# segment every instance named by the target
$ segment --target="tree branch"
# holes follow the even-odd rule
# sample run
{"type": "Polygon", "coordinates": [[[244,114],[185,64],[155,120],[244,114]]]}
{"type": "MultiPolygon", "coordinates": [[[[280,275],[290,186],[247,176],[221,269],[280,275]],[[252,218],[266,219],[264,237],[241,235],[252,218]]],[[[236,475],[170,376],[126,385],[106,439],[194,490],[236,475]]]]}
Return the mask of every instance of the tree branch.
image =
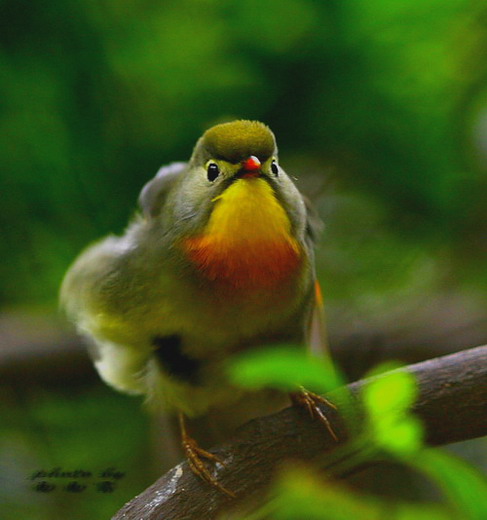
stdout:
{"type": "MultiPolygon", "coordinates": [[[[311,421],[293,406],[276,414],[251,421],[240,428],[232,442],[211,450],[225,462],[225,466],[218,469],[216,476],[223,485],[237,494],[238,499],[233,501],[193,475],[187,463],[180,464],[164,475],[145,491],[128,503],[114,516],[112,520],[213,519],[223,510],[236,505],[264,488],[271,480],[277,466],[285,459],[311,459],[338,446],[319,423],[311,421]]],[[[487,435],[487,346],[482,346],[409,366],[404,368],[416,376],[419,387],[419,397],[413,411],[422,419],[426,432],[427,442],[431,445],[441,445],[487,435]]],[[[360,429],[362,421],[356,422],[359,409],[358,395],[366,379],[347,385],[353,397],[352,403],[343,401],[339,390],[327,396],[338,405],[341,418],[347,419],[354,415],[354,432],[345,430],[344,422],[333,409],[324,409],[342,443],[348,438],[353,438],[360,429]]]]}

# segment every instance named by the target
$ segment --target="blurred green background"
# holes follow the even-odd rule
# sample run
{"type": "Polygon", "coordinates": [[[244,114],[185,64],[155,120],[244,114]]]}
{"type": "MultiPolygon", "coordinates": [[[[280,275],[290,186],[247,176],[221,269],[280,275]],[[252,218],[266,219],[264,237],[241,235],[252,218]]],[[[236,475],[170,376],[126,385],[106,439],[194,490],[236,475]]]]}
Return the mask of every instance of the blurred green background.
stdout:
{"type": "Polygon", "coordinates": [[[78,342],[56,313],[58,286],[69,264],[87,243],[110,232],[121,232],[134,211],[139,191],[163,163],[188,159],[197,137],[212,124],[236,118],[263,120],[275,131],[282,164],[316,205],[326,225],[317,261],[328,304],[332,347],[348,375],[356,378],[378,360],[394,357],[412,361],[486,342],[487,272],[485,268],[487,225],[487,9],[482,1],[440,0],[250,0],[76,1],[2,0],[0,42],[0,229],[0,370],[2,377],[2,473],[9,506],[2,518],[46,519],[55,517],[105,519],[153,480],[147,419],[135,400],[116,394],[97,381],[78,342]],[[60,467],[66,470],[85,469],[95,472],[112,465],[127,473],[114,493],[35,492],[27,478],[35,469],[60,467]]]}

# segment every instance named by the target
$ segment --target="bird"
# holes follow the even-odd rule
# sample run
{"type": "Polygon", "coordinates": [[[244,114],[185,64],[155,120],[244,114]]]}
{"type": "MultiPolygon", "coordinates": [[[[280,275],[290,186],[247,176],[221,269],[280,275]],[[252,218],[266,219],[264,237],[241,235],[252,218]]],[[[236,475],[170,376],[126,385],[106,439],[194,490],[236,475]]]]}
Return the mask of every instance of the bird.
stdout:
{"type": "MultiPolygon", "coordinates": [[[[60,291],[61,304],[82,335],[90,339],[89,351],[96,369],[106,383],[121,392],[144,395],[152,409],[170,411],[178,416],[183,450],[194,473],[229,496],[235,494],[221,485],[207,467],[221,460],[200,446],[187,429],[187,419],[212,414],[217,417],[220,410],[233,410],[227,417],[251,400],[262,403],[267,397],[262,392],[254,395],[235,385],[227,376],[226,365],[235,354],[264,345],[296,342],[318,355],[326,349],[323,303],[315,271],[314,248],[322,224],[315,211],[280,164],[275,136],[268,126],[259,121],[237,120],[212,126],[199,139],[188,162],[175,162],[161,168],[143,188],[138,199],[139,209],[122,236],[111,235],[95,243],[82,252],[66,273],[60,291]]],[[[307,409],[325,425],[332,436],[337,437],[318,404],[329,401],[303,389],[292,394],[292,402],[307,409]]]]}

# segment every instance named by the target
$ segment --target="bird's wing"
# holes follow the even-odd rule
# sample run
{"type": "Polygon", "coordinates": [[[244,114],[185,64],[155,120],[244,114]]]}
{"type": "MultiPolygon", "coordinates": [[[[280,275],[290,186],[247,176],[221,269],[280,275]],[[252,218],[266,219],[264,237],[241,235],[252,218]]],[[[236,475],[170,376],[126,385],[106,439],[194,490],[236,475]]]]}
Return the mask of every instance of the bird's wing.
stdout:
{"type": "MultiPolygon", "coordinates": [[[[320,285],[317,279],[313,261],[313,284],[312,305],[311,305],[306,334],[307,345],[312,355],[321,358],[329,356],[327,331],[323,300],[320,285]]],[[[314,247],[323,228],[323,224],[316,210],[308,198],[303,197],[305,204],[307,216],[306,225],[306,241],[310,252],[314,251],[314,247]]]]}
{"type": "Polygon", "coordinates": [[[306,211],[306,240],[311,250],[313,250],[319,238],[323,229],[324,225],[316,209],[308,197],[302,196],[305,205],[306,211]]]}
{"type": "Polygon", "coordinates": [[[312,355],[321,358],[329,356],[328,338],[324,308],[321,290],[318,280],[314,280],[313,297],[313,302],[310,313],[307,334],[307,345],[312,355]]]}
{"type": "MultiPolygon", "coordinates": [[[[151,350],[147,345],[126,345],[122,326],[118,337],[119,329],[110,323],[119,311],[120,302],[130,300],[132,293],[126,292],[130,285],[125,280],[129,263],[124,260],[134,251],[133,231],[143,223],[140,218],[135,221],[122,237],[110,236],[90,246],[78,257],[66,274],[61,289],[61,305],[83,335],[91,338],[91,342],[89,352],[100,375],[109,384],[120,390],[133,393],[144,392],[141,375],[151,350]],[[101,331],[107,328],[111,330],[109,339],[101,331]]],[[[167,193],[180,174],[186,169],[187,163],[173,163],[160,169],[154,178],[144,186],[139,198],[139,204],[146,218],[157,215],[167,193]]]]}
{"type": "Polygon", "coordinates": [[[165,166],[161,167],[154,178],[145,185],[142,190],[139,197],[139,204],[145,217],[152,217],[157,216],[161,208],[163,201],[169,190],[182,173],[187,169],[188,164],[184,162],[175,162],[165,166]]]}
{"type": "MultiPolygon", "coordinates": [[[[120,303],[121,298],[117,293],[117,288],[125,286],[118,281],[116,282],[121,259],[126,251],[130,249],[130,244],[125,237],[110,236],[91,246],[80,255],[65,275],[61,289],[60,302],[68,316],[76,325],[79,332],[88,339],[88,351],[102,379],[119,390],[130,393],[144,393],[141,376],[150,350],[143,345],[131,346],[125,345],[122,338],[118,341],[113,339],[109,341],[101,331],[110,329],[113,336],[113,315],[109,310],[120,303]]],[[[120,333],[123,337],[123,328],[120,333]]]]}

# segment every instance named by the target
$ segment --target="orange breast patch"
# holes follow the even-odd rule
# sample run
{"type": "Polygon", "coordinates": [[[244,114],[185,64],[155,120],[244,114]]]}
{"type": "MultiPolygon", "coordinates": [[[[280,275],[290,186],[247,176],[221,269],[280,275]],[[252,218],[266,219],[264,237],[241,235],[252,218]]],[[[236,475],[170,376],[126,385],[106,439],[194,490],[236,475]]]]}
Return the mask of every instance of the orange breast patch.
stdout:
{"type": "Polygon", "coordinates": [[[209,221],[202,234],[185,240],[183,246],[188,256],[197,268],[207,279],[237,288],[246,289],[269,288],[293,276],[297,271],[301,263],[303,250],[291,233],[291,224],[285,211],[275,196],[271,186],[262,178],[238,179],[218,197],[213,200],[214,206],[209,221]]]}

